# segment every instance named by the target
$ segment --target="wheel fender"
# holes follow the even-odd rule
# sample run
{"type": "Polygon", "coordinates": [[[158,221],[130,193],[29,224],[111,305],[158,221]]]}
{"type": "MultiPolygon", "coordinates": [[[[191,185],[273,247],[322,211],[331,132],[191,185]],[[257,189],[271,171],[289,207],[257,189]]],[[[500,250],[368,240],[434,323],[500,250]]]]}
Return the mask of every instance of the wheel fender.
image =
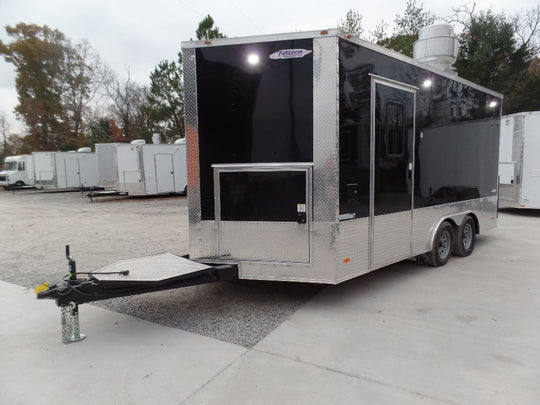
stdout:
{"type": "Polygon", "coordinates": [[[433,225],[430,232],[429,242],[428,246],[431,248],[433,245],[436,234],[442,222],[447,221],[447,220],[452,223],[456,226],[460,226],[463,222],[466,216],[470,214],[470,211],[462,212],[450,215],[446,215],[438,219],[433,225]]]}

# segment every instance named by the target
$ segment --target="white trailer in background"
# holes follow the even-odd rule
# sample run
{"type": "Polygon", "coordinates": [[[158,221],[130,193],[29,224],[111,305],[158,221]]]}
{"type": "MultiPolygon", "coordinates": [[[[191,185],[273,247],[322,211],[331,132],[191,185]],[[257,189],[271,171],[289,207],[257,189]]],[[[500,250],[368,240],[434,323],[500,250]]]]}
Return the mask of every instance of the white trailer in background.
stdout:
{"type": "Polygon", "coordinates": [[[36,187],[41,188],[54,188],[55,170],[55,165],[54,158],[55,152],[47,152],[41,151],[39,152],[32,152],[34,163],[34,167],[35,183],[36,187]]]}
{"type": "Polygon", "coordinates": [[[97,159],[97,170],[98,178],[97,187],[109,190],[117,191],[119,187],[118,178],[117,157],[116,150],[119,143],[101,143],[99,144],[95,144],[95,148],[97,159]]]}
{"type": "Polygon", "coordinates": [[[502,116],[501,123],[499,161],[500,192],[499,208],[519,208],[540,209],[540,111],[535,112],[525,112],[502,116]]]}
{"type": "Polygon", "coordinates": [[[33,159],[31,155],[20,155],[16,156],[7,156],[4,161],[4,167],[0,174],[0,187],[15,187],[30,186],[34,185],[34,174],[33,159]]]}
{"type": "Polygon", "coordinates": [[[109,190],[113,189],[119,192],[134,196],[164,194],[187,193],[187,181],[186,148],[185,139],[181,139],[174,144],[147,144],[140,140],[136,140],[129,144],[116,143],[108,144],[96,144],[98,159],[99,186],[109,190]]]}
{"type": "Polygon", "coordinates": [[[55,156],[56,176],[56,185],[58,189],[81,188],[85,189],[97,186],[97,163],[96,154],[91,152],[91,148],[81,148],[76,152],[56,152],[55,156]]]}
{"type": "Polygon", "coordinates": [[[35,168],[36,186],[45,189],[65,189],[89,188],[97,186],[97,165],[96,154],[91,152],[90,148],[81,148],[76,152],[34,152],[35,168]]]}

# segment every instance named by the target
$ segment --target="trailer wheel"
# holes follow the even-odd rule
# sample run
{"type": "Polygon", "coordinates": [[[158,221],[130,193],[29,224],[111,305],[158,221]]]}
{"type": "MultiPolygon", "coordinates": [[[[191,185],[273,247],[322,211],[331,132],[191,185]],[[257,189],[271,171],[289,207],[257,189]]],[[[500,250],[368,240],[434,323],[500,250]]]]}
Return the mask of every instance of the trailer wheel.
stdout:
{"type": "Polygon", "coordinates": [[[458,229],[453,251],[453,254],[457,256],[465,257],[470,255],[474,249],[475,245],[476,233],[476,228],[475,223],[472,217],[467,216],[462,224],[458,229]]]}
{"type": "Polygon", "coordinates": [[[21,187],[25,185],[26,184],[22,181],[17,181],[15,184],[16,187],[21,187]]]}
{"type": "Polygon", "coordinates": [[[435,236],[433,244],[432,251],[427,254],[427,263],[434,267],[442,266],[447,263],[453,251],[454,237],[454,230],[451,224],[444,220],[440,225],[435,236]]]}

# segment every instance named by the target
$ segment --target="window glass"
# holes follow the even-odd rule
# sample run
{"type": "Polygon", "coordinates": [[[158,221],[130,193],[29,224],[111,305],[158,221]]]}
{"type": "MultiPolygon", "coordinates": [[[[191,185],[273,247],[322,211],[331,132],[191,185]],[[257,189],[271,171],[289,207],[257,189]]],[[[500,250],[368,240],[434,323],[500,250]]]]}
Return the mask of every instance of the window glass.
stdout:
{"type": "Polygon", "coordinates": [[[386,152],[387,156],[393,156],[395,157],[402,156],[404,148],[403,147],[403,143],[405,136],[406,129],[404,115],[404,109],[402,104],[394,102],[389,102],[386,106],[386,126],[385,124],[386,131],[385,136],[386,152]]]}

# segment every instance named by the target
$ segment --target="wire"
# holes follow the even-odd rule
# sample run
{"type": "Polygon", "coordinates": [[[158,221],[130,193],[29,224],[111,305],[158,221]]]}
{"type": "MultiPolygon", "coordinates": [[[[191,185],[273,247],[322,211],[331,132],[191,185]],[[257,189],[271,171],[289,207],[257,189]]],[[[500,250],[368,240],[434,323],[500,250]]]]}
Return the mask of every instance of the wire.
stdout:
{"type": "Polygon", "coordinates": [[[231,0],[229,0],[229,2],[245,19],[255,27],[255,29],[259,31],[260,34],[262,31],[252,19],[239,7],[231,0]]]}

